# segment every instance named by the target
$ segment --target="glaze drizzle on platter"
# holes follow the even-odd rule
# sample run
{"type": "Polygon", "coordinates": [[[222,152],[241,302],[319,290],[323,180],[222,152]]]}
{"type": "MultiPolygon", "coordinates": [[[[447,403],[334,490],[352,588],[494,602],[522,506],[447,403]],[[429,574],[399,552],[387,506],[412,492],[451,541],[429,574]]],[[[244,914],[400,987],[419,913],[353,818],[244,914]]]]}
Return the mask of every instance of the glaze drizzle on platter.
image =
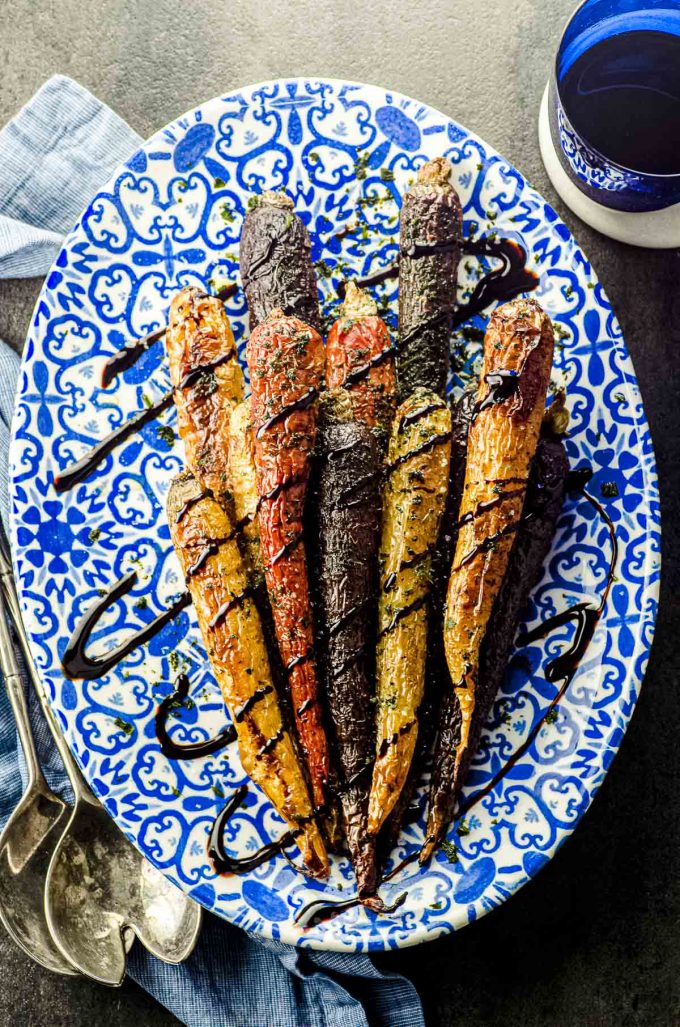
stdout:
{"type": "MultiPolygon", "coordinates": [[[[458,928],[499,903],[537,870],[579,819],[602,779],[633,707],[652,637],[658,575],[658,514],[653,453],[635,383],[615,319],[584,257],[554,213],[503,160],[449,119],[409,99],[371,87],[300,80],[267,84],[210,102],[155,136],[97,197],[67,241],[39,301],[25,358],[12,454],[15,560],[27,625],[48,693],[88,779],[121,826],[160,868],[208,907],[249,929],[299,944],[355,951],[403,946],[458,928]],[[556,385],[567,382],[572,420],[569,454],[572,466],[592,465],[596,471],[589,488],[614,522],[619,549],[617,580],[584,662],[555,711],[504,780],[466,814],[464,830],[452,833],[456,863],[443,851],[426,871],[407,865],[382,890],[388,904],[408,890],[408,897],[389,919],[355,909],[303,930],[294,915],[310,901],[348,900],[353,881],[347,861],[335,860],[329,885],[308,884],[281,857],[241,877],[216,877],[206,856],[207,833],[216,814],[245,779],[230,747],[203,760],[171,761],[164,756],[155,735],[155,707],[171,693],[178,668],[190,674],[192,707],[177,710],[169,733],[179,743],[205,741],[225,727],[223,708],[198,644],[190,607],[101,680],[68,682],[59,664],[74,625],[111,582],[134,570],[139,574],[126,603],[108,614],[101,633],[119,643],[173,602],[184,589],[163,519],[162,488],[182,464],[164,429],[174,421],[173,410],[162,424],[151,421],[109,456],[91,477],[60,495],[51,488],[52,479],[131,415],[161,401],[170,386],[161,346],[152,346],[102,390],[103,365],[129,340],[162,329],[172,293],[186,284],[218,286],[238,278],[237,238],[248,195],[255,189],[286,185],[308,225],[329,314],[343,270],[365,277],[385,272],[396,253],[396,198],[424,160],[443,152],[452,161],[463,204],[466,236],[497,234],[522,244],[541,283],[534,294],[557,323],[563,338],[556,360],[556,385]],[[357,218],[367,231],[342,231],[357,218]]],[[[571,642],[573,626],[562,622],[547,640],[533,639],[513,660],[468,783],[468,796],[487,786],[542,719],[558,692],[545,669],[571,642]]],[[[526,619],[527,631],[566,606],[597,602],[608,574],[608,529],[585,499],[567,503],[551,556],[526,619]]],[[[230,854],[247,855],[285,830],[266,802],[251,794],[225,831],[230,854]]],[[[452,388],[460,389],[479,354],[480,316],[453,337],[467,359],[452,388]]],[[[226,300],[241,355],[246,332],[244,297],[237,292],[226,300]]],[[[422,841],[422,821],[407,825],[390,869],[409,856],[422,841]]],[[[459,302],[473,294],[480,264],[464,257],[459,302]]],[[[385,303],[395,298],[395,283],[387,277],[374,291],[385,303]]]]}

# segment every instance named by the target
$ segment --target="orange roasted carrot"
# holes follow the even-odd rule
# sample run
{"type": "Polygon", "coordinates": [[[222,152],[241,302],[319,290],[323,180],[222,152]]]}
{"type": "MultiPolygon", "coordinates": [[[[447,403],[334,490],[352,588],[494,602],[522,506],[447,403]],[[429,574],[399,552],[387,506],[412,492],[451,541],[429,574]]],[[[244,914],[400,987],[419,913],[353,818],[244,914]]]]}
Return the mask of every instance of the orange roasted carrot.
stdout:
{"type": "Polygon", "coordinates": [[[388,329],[377,313],[377,306],[367,291],[358,288],[354,282],[348,282],[341,316],[332,327],[327,340],[326,358],[327,364],[326,372],[328,388],[343,387],[349,392],[355,419],[377,430],[382,441],[386,442],[396,407],[396,394],[395,349],[392,345],[388,329]]]}
{"type": "Polygon", "coordinates": [[[262,557],[279,649],[288,674],[289,689],[300,743],[307,762],[315,807],[323,806],[329,766],[328,746],[322,722],[314,645],[314,629],[303,534],[303,515],[310,471],[310,459],[315,437],[317,397],[323,381],[324,347],[319,333],[305,323],[276,309],[253,330],[246,349],[252,389],[251,418],[255,434],[255,458],[262,557]]]}

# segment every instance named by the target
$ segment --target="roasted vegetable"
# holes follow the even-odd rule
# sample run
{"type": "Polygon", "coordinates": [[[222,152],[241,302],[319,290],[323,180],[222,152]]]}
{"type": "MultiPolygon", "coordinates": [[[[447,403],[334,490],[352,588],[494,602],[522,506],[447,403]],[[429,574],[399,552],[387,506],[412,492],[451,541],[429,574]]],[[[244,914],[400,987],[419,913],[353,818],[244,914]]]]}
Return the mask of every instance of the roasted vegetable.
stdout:
{"type": "Polygon", "coordinates": [[[258,510],[258,498],[256,478],[254,448],[254,434],[250,418],[250,401],[246,400],[236,407],[230,419],[228,437],[228,460],[230,488],[233,499],[233,507],[237,525],[242,533],[243,543],[249,566],[257,577],[262,573],[262,562],[257,514],[258,510]]]}
{"type": "Polygon", "coordinates": [[[417,712],[423,696],[432,554],[436,545],[448,489],[451,436],[451,412],[444,402],[430,390],[418,389],[397,411],[389,446],[387,470],[388,476],[383,503],[380,555],[380,588],[378,622],[376,686],[376,757],[369,806],[369,832],[376,835],[392,809],[407,778],[417,736],[417,712]]]}
{"type": "Polygon", "coordinates": [[[468,440],[465,485],[458,519],[459,533],[449,582],[444,628],[444,646],[454,694],[461,711],[461,731],[455,757],[454,788],[466,758],[475,711],[480,649],[507,566],[516,531],[520,526],[530,466],[536,450],[552,363],[553,349],[553,329],[549,318],[535,301],[519,299],[494,310],[485,335],[483,370],[468,440]]]}
{"type": "Polygon", "coordinates": [[[255,434],[255,460],[259,508],[258,516],[264,569],[279,648],[286,669],[299,738],[308,766],[315,806],[323,806],[329,766],[328,750],[319,702],[313,624],[303,532],[303,518],[315,433],[317,398],[323,380],[324,352],[322,340],[316,331],[297,318],[285,316],[281,310],[275,310],[251,334],[246,351],[252,387],[251,415],[255,434]]]}
{"type": "Polygon", "coordinates": [[[432,583],[428,624],[428,638],[425,691],[418,717],[418,738],[409,776],[390,817],[384,847],[388,852],[396,842],[402,824],[410,806],[415,789],[428,765],[439,719],[439,712],[444,696],[451,690],[443,643],[443,621],[449,572],[457,538],[457,521],[465,475],[467,439],[477,392],[476,386],[465,390],[459,399],[451,403],[452,425],[449,489],[438,541],[432,557],[432,583]]]}
{"type": "Polygon", "coordinates": [[[244,378],[238,360],[231,326],[221,301],[192,286],[179,291],[171,303],[168,328],[165,339],[178,419],[178,429],[185,446],[187,465],[205,489],[209,490],[224,506],[230,503],[228,465],[228,429],[232,410],[243,398],[244,378]]]}
{"type": "Polygon", "coordinates": [[[355,870],[359,898],[376,901],[377,874],[375,839],[367,834],[367,810],[374,750],[373,647],[375,632],[374,606],[376,595],[377,559],[380,534],[380,456],[374,434],[368,426],[353,419],[351,399],[345,390],[333,389],[323,395],[319,429],[317,490],[318,544],[318,586],[321,618],[319,628],[324,638],[324,683],[339,774],[338,786],[346,836],[355,870]]]}
{"type": "Polygon", "coordinates": [[[400,215],[398,380],[398,394],[400,403],[417,387],[428,387],[443,398],[445,394],[450,360],[451,316],[456,303],[457,276],[462,244],[462,212],[459,196],[451,183],[452,165],[443,156],[425,163],[418,171],[416,182],[404,196],[400,215]]]}
{"type": "Polygon", "coordinates": [[[236,729],[243,767],[294,830],[307,872],[319,878],[328,874],[328,863],[323,842],[313,817],[313,810],[292,740],[284,725],[272,677],[260,620],[252,595],[252,589],[231,518],[213,497],[206,495],[189,472],[174,479],[168,494],[167,509],[172,540],[184,570],[206,649],[236,729]]]}
{"type": "Polygon", "coordinates": [[[254,207],[245,216],[240,243],[240,269],[249,309],[251,330],[268,317],[272,310],[279,308],[289,315],[294,315],[317,330],[321,329],[317,281],[311,261],[311,247],[307,230],[295,212],[292,199],[284,192],[267,191],[255,199],[254,207]]]}
{"type": "Polygon", "coordinates": [[[328,387],[344,387],[349,391],[355,418],[375,429],[381,442],[386,442],[396,407],[396,379],[394,363],[395,353],[386,324],[377,315],[377,306],[368,293],[349,281],[347,286],[342,315],[334,324],[328,336],[326,352],[326,374],[328,387]]]}
{"type": "Polygon", "coordinates": [[[453,818],[457,799],[471,760],[478,746],[481,732],[506,671],[522,611],[534,585],[541,575],[545,559],[550,549],[562,505],[568,462],[562,441],[554,435],[540,439],[528,484],[523,520],[517,533],[505,576],[494,605],[480,653],[480,664],[475,715],[465,756],[460,766],[455,765],[462,723],[460,707],[452,690],[448,689],[440,712],[438,737],[435,747],[430,788],[426,840],[420,859],[425,863],[440,841],[453,818]]]}

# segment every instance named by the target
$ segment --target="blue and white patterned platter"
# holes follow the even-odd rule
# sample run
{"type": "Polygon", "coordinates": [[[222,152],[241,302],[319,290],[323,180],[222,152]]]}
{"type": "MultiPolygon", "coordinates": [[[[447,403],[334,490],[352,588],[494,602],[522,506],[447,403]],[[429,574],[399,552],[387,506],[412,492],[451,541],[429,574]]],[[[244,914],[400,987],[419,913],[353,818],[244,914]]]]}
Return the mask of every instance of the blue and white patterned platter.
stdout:
{"type": "MultiPolygon", "coordinates": [[[[92,202],[67,240],[42,290],[25,349],[11,451],[14,559],[26,624],[48,698],[89,783],[126,835],[171,879],[208,909],[260,935],[304,946],[350,951],[385,950],[431,939],[461,927],[498,905],[535,874],[573,830],[597,791],[622,738],[643,678],[655,621],[659,571],[659,507],[652,445],[631,364],[616,319],[585,257],[555,213],[512,166],[454,121],[425,105],[381,88],[333,81],[292,80],[265,83],[212,100],[174,122],[133,155],[92,202]],[[161,343],[151,347],[140,362],[102,389],[102,366],[124,343],[164,324],[172,295],[184,285],[237,281],[239,233],[249,196],[265,188],[286,187],[310,231],[327,313],[337,304],[335,285],[343,272],[364,274],[384,266],[396,253],[400,196],[423,161],[443,153],[451,160],[464,209],[466,234],[496,232],[521,243],[541,281],[535,295],[557,324],[554,382],[567,387],[571,421],[568,449],[572,466],[592,465],[590,491],[613,520],[618,546],[613,585],[595,636],[565,696],[552,708],[558,687],[545,678],[545,664],[565,647],[575,628],[568,623],[514,656],[467,784],[468,797],[485,787],[538,726],[535,741],[449,835],[457,848],[439,852],[428,868],[407,865],[381,889],[387,902],[407,891],[403,905],[389,918],[355,908],[313,928],[297,926],[294,915],[313,899],[347,899],[355,890],[349,861],[335,857],[329,883],[308,882],[281,856],[245,876],[215,876],[206,855],[206,839],[215,816],[244,777],[234,746],[192,763],[163,757],[154,731],[154,709],[171,691],[179,667],[189,671],[192,696],[172,721],[173,737],[182,742],[208,738],[223,727],[227,716],[208,665],[191,607],[99,681],[69,681],[60,670],[60,658],[76,623],[102,592],[131,568],[139,573],[135,589],[101,622],[91,645],[106,650],[161,612],[184,588],[163,510],[168,484],[183,462],[181,446],[166,429],[176,423],[173,409],[119,446],[84,483],[57,495],[52,478],[128,417],[161,397],[170,384],[161,343]]],[[[569,496],[544,573],[525,617],[528,625],[585,600],[597,605],[606,583],[613,548],[606,525],[586,499],[569,496]]],[[[229,851],[244,855],[281,833],[281,821],[253,787],[245,805],[227,824],[229,851]]],[[[458,390],[475,366],[485,317],[478,317],[456,337],[465,364],[451,385],[458,390]]],[[[391,867],[420,847],[423,818],[405,827],[391,867]]],[[[247,310],[240,290],[226,305],[243,355],[247,310]]],[[[465,298],[485,268],[469,257],[461,269],[460,298],[465,298]]],[[[396,287],[392,281],[375,290],[393,326],[396,287]]]]}

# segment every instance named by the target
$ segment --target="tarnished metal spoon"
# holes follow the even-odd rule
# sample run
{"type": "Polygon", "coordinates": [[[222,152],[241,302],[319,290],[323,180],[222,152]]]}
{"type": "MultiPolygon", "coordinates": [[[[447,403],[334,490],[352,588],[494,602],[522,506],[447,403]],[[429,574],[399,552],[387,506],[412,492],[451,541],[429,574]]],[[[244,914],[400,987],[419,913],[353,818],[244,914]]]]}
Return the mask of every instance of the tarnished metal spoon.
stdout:
{"type": "Polygon", "coordinates": [[[33,682],[75,795],[75,805],[48,867],[44,896],[47,923],[57,947],[80,972],[105,984],[118,986],[125,977],[127,951],[135,935],[152,954],[167,962],[178,963],[188,958],[196,943],[200,930],[202,910],[199,906],[170,882],[148,862],[118,828],[91,792],[62,734],[33,664],[11,572],[0,552],[0,581],[25,654],[33,682]]]}
{"type": "Polygon", "coordinates": [[[23,685],[10,634],[4,600],[0,593],[0,662],[5,686],[15,718],[28,773],[28,785],[19,803],[10,817],[0,837],[0,918],[11,937],[28,955],[47,969],[63,974],[77,974],[76,969],[55,944],[47,922],[43,898],[45,880],[51,859],[65,828],[69,811],[68,805],[49,789],[41,769],[31,730],[23,685]]]}

